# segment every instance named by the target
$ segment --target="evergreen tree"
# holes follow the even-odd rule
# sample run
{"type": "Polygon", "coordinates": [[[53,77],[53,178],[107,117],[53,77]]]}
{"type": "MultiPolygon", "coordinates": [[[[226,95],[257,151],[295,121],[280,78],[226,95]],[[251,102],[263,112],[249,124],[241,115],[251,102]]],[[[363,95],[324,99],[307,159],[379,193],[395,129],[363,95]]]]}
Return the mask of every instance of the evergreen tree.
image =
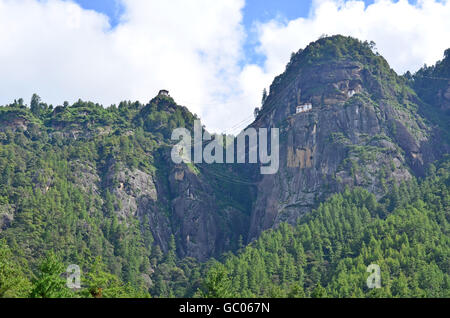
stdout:
{"type": "Polygon", "coordinates": [[[228,272],[224,266],[220,264],[215,264],[209,272],[204,282],[204,288],[205,290],[202,296],[206,298],[227,298],[232,297],[231,288],[231,282],[228,276],[228,272]]]}
{"type": "Polygon", "coordinates": [[[49,252],[39,265],[39,272],[37,278],[33,283],[33,287],[31,292],[30,297],[35,298],[67,298],[73,296],[71,290],[66,286],[67,280],[63,277],[65,270],[64,266],[54,252],[49,252]]]}
{"type": "Polygon", "coordinates": [[[13,255],[10,249],[6,244],[5,240],[0,240],[0,298],[27,297],[29,292],[31,288],[31,284],[28,279],[23,272],[22,267],[18,262],[14,260],[13,255]]]}

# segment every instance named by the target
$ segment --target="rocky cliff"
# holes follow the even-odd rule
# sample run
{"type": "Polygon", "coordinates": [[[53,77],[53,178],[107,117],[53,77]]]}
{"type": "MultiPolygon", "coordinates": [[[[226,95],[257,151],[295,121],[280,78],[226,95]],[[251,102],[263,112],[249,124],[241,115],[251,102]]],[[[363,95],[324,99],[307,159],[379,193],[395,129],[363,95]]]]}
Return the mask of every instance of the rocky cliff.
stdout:
{"type": "Polygon", "coordinates": [[[449,149],[447,144],[443,143],[439,128],[424,115],[422,109],[427,107],[410,87],[406,79],[397,75],[382,57],[373,53],[369,45],[352,38],[333,36],[313,43],[293,56],[284,73],[274,80],[269,95],[253,127],[277,127],[281,129],[280,146],[280,168],[277,174],[263,176],[259,181],[256,201],[252,211],[249,239],[254,239],[264,230],[285,221],[292,223],[316,206],[332,193],[341,191],[346,187],[363,187],[380,197],[391,187],[411,178],[411,174],[422,175],[427,164],[437,159],[449,149]],[[297,106],[312,104],[312,110],[297,113],[297,106]]]}

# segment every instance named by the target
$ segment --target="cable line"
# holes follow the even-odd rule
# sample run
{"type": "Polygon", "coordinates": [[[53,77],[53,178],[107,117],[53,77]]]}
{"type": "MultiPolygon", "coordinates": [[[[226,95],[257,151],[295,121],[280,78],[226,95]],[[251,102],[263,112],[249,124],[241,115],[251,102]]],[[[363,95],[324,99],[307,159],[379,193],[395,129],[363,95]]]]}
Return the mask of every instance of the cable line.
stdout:
{"type": "Polygon", "coordinates": [[[450,81],[450,78],[439,77],[423,76],[417,76],[413,75],[413,78],[427,78],[439,80],[443,80],[450,81]]]}
{"type": "MultiPolygon", "coordinates": [[[[244,179],[239,180],[239,179],[231,177],[226,175],[211,171],[212,170],[207,170],[206,174],[207,173],[211,174],[219,178],[224,179],[229,182],[237,184],[253,185],[257,185],[258,183],[253,182],[243,181],[244,179]]],[[[204,170],[205,168],[206,167],[197,166],[201,168],[200,169],[204,170]]]]}

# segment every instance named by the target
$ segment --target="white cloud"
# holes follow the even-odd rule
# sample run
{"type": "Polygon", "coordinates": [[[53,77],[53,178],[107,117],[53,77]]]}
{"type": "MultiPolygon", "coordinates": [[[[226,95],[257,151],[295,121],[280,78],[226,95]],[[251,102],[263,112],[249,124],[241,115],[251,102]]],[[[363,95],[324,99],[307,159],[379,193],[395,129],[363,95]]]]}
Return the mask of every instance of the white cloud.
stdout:
{"type": "Polygon", "coordinates": [[[0,0],[0,105],[21,97],[28,99],[36,91],[47,103],[60,104],[65,100],[72,102],[80,98],[108,105],[123,100],[139,100],[146,103],[162,88],[167,88],[178,103],[185,105],[200,116],[211,130],[220,131],[251,120],[253,108],[259,104],[263,87],[267,87],[275,76],[283,71],[291,52],[298,50],[325,33],[330,35],[339,33],[375,41],[379,50],[397,71],[415,70],[424,63],[432,64],[441,57],[444,49],[450,47],[450,1],[423,0],[416,6],[402,0],[395,4],[388,0],[378,1],[366,8],[362,1],[337,1],[325,0],[315,1],[310,17],[286,22],[275,20],[259,25],[257,53],[265,55],[266,60],[263,66],[248,64],[241,67],[239,63],[244,60],[243,45],[247,36],[241,22],[244,0],[173,0],[169,1],[143,0],[122,0],[124,11],[118,26],[111,30],[107,17],[94,11],[84,10],[72,2],[59,0],[0,0]]]}
{"type": "Polygon", "coordinates": [[[124,13],[118,26],[111,30],[106,16],[93,11],[84,10],[74,3],[57,0],[40,1],[32,0],[0,0],[0,104],[8,103],[19,97],[29,98],[36,91],[47,103],[60,104],[65,100],[74,101],[80,98],[97,102],[107,105],[130,99],[146,102],[156,95],[159,89],[167,88],[178,103],[186,105],[204,119],[210,128],[220,129],[227,128],[226,117],[232,122],[234,114],[242,111],[242,91],[239,87],[239,62],[242,57],[242,46],[245,36],[241,23],[244,0],[190,0],[155,1],[141,0],[123,0],[124,13]]]}

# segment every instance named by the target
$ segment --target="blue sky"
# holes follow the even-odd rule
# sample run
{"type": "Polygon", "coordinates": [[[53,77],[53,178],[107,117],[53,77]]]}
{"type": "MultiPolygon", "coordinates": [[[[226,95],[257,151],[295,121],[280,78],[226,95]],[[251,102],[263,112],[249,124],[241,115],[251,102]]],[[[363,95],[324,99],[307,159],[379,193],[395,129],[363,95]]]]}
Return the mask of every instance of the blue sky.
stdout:
{"type": "MultiPolygon", "coordinates": [[[[270,1],[262,0],[246,0],[246,4],[244,10],[244,24],[247,29],[250,30],[252,25],[255,21],[265,22],[278,16],[291,20],[301,17],[307,17],[311,6],[312,0],[274,0],[270,1]]],[[[114,26],[118,23],[121,12],[121,8],[118,0],[73,0],[84,8],[94,10],[106,14],[110,19],[111,24],[114,26]]],[[[368,5],[374,3],[376,0],[363,0],[368,5]]],[[[418,0],[408,0],[409,3],[416,3],[418,0]]]]}
{"type": "MultiPolygon", "coordinates": [[[[244,23],[247,28],[250,28],[253,22],[258,20],[263,22],[271,19],[278,15],[281,15],[289,19],[293,19],[304,16],[307,16],[312,0],[279,0],[273,1],[251,0],[246,0],[246,5],[244,11],[244,23]]],[[[114,26],[118,23],[121,11],[121,10],[118,0],[73,0],[84,8],[94,10],[105,14],[110,17],[111,24],[114,26]]]]}
{"type": "MultiPolygon", "coordinates": [[[[247,41],[244,46],[245,54],[245,60],[240,63],[242,66],[246,63],[255,63],[260,65],[264,62],[265,58],[255,52],[254,47],[257,43],[257,38],[254,32],[254,23],[259,22],[263,23],[271,20],[277,18],[288,21],[301,17],[307,17],[311,6],[312,0],[276,0],[272,1],[260,0],[246,0],[243,12],[243,22],[247,35],[247,41]]],[[[118,0],[72,0],[85,9],[95,10],[108,16],[112,27],[115,27],[119,22],[121,13],[124,11],[118,0]]]]}

